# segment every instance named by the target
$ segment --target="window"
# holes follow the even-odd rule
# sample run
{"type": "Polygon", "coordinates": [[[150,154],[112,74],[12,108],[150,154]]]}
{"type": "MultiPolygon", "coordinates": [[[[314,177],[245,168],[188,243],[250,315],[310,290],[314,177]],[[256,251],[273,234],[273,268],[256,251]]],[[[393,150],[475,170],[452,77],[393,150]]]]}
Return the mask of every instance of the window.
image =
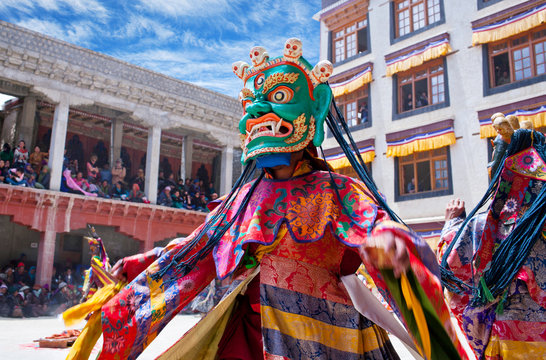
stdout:
{"type": "Polygon", "coordinates": [[[486,7],[496,3],[504,0],[478,0],[478,10],[479,10],[486,7]]]}
{"type": "Polygon", "coordinates": [[[364,18],[351,23],[351,24],[340,29],[333,31],[333,36],[334,62],[337,63],[345,60],[368,50],[367,20],[364,18]]]}
{"type": "Polygon", "coordinates": [[[488,47],[488,51],[490,74],[490,87],[497,87],[520,81],[544,74],[546,73],[546,25],[537,30],[531,31],[523,34],[519,34],[515,37],[492,43],[488,47]]]}
{"type": "Polygon", "coordinates": [[[355,91],[346,95],[339,96],[335,99],[338,106],[341,110],[349,127],[353,127],[362,124],[371,124],[370,119],[368,99],[368,83],[366,85],[355,91]]]}
{"type": "Polygon", "coordinates": [[[450,177],[448,163],[448,147],[438,149],[429,151],[418,152],[411,155],[398,158],[399,195],[405,195],[435,192],[449,190],[450,186],[450,177]]]}
{"type": "Polygon", "coordinates": [[[398,76],[398,113],[402,113],[429,106],[446,102],[445,95],[444,66],[442,60],[429,63],[424,67],[422,66],[400,74],[398,76]]]}
{"type": "Polygon", "coordinates": [[[441,13],[440,0],[394,0],[396,35],[397,38],[408,34],[440,21],[441,19],[441,13]]]}

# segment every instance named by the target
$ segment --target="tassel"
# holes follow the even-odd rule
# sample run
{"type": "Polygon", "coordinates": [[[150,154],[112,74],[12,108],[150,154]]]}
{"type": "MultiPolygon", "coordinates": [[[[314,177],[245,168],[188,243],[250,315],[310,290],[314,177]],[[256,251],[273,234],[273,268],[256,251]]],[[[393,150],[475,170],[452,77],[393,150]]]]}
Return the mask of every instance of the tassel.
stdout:
{"type": "Polygon", "coordinates": [[[408,279],[405,274],[402,274],[400,279],[401,281],[401,287],[402,293],[407,304],[409,310],[412,310],[419,332],[421,338],[422,348],[423,349],[419,349],[422,355],[427,359],[431,359],[431,345],[430,336],[424,312],[419,301],[416,296],[412,290],[408,279]]]}
{"type": "Polygon", "coordinates": [[[496,314],[501,315],[502,315],[504,311],[504,307],[507,297],[508,291],[509,289],[507,288],[504,293],[502,297],[495,310],[496,314]]]}
{"type": "Polygon", "coordinates": [[[486,298],[488,302],[492,302],[495,299],[491,293],[483,277],[481,277],[479,282],[480,284],[480,289],[482,290],[478,296],[482,299],[480,300],[484,300],[483,297],[485,297],[486,298]]]}

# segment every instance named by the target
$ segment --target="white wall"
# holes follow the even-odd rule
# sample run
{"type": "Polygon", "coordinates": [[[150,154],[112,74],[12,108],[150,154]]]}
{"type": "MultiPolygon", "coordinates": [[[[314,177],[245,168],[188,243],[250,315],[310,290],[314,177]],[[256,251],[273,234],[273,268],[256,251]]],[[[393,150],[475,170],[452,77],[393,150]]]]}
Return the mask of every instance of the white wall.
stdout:
{"type": "MultiPolygon", "coordinates": [[[[390,3],[383,0],[371,0],[369,8],[369,22],[371,46],[372,53],[336,67],[333,74],[340,73],[366,62],[373,62],[373,80],[370,86],[370,93],[372,120],[372,127],[357,131],[353,134],[356,141],[375,137],[376,158],[372,165],[374,178],[380,189],[387,197],[389,203],[402,218],[425,222],[431,218],[443,218],[445,206],[448,200],[454,197],[460,197],[468,203],[467,207],[472,207],[480,200],[488,185],[487,170],[487,140],[479,138],[479,125],[477,111],[487,109],[541,95],[545,93],[544,83],[540,83],[504,92],[500,94],[483,97],[482,46],[471,47],[472,31],[471,22],[525,1],[506,0],[477,11],[477,0],[459,1],[443,0],[445,23],[391,45],[390,40],[390,3]],[[385,156],[387,148],[384,134],[418,127],[440,121],[453,118],[457,143],[450,147],[453,188],[453,195],[395,202],[395,160],[385,156]],[[393,121],[392,107],[393,97],[393,81],[391,77],[386,77],[386,65],[384,56],[445,32],[450,33],[450,43],[453,53],[446,57],[447,77],[449,89],[450,106],[429,112],[393,121]]],[[[327,58],[328,38],[328,29],[321,23],[321,59],[327,58]]],[[[325,149],[338,146],[333,138],[327,138],[324,144],[325,149]]]]}

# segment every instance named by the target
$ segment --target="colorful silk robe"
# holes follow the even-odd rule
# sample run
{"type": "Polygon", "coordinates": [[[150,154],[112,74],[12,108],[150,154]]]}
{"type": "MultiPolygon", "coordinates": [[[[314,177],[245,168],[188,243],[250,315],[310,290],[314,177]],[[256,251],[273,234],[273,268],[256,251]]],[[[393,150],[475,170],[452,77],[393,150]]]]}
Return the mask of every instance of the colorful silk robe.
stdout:
{"type": "MultiPolygon", "coordinates": [[[[216,276],[224,278],[240,268],[246,250],[260,263],[259,283],[261,323],[264,357],[272,359],[386,359],[397,358],[384,331],[357,312],[340,280],[340,276],[355,271],[360,264],[358,249],[372,233],[375,225],[387,219],[384,212],[372,201],[365,186],[356,180],[332,173],[339,192],[332,189],[329,172],[313,171],[287,180],[264,179],[255,190],[245,211],[225,235],[209,257],[202,259],[189,274],[167,283],[166,278],[177,274],[173,268],[158,282],[149,277],[167,265],[175,254],[187,241],[175,240],[164,249],[155,249],[146,254],[126,259],[124,267],[130,280],[134,275],[135,279],[102,309],[104,344],[100,359],[135,359],[172,317],[193,298],[216,276]]],[[[412,269],[415,264],[425,287],[441,297],[437,301],[439,313],[449,314],[442,298],[433,253],[427,245],[402,230],[384,222],[379,231],[388,231],[389,227],[407,239],[412,259],[412,269]]],[[[237,209],[250,187],[245,185],[232,208],[237,209]]],[[[197,245],[188,256],[196,253],[197,245]]],[[[229,209],[228,220],[234,213],[229,209]]]]}
{"type": "MultiPolygon", "coordinates": [[[[519,272],[507,290],[505,297],[501,296],[485,306],[474,307],[469,304],[471,294],[450,294],[450,307],[461,323],[468,339],[478,358],[491,360],[504,359],[546,359],[546,244],[543,231],[519,272]]],[[[489,267],[497,245],[505,239],[540,191],[546,179],[546,167],[534,149],[530,148],[508,158],[505,163],[498,189],[488,212],[477,215],[467,225],[448,258],[448,262],[455,275],[467,283],[478,282],[484,270],[489,267]]],[[[439,247],[439,259],[443,256],[445,250],[461,226],[464,219],[456,218],[445,223],[439,247]]]]}

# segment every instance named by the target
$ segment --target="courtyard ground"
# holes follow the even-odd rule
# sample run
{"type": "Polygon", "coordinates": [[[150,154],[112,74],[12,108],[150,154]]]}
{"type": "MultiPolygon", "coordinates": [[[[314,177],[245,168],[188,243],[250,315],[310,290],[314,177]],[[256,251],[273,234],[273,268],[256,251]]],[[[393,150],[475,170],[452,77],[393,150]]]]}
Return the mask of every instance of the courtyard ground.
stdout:
{"type": "MultiPolygon", "coordinates": [[[[61,319],[52,317],[20,319],[0,318],[0,358],[4,360],[64,360],[70,349],[60,349],[38,348],[34,340],[62,332],[65,328],[61,319]]],[[[178,315],[172,320],[146,350],[140,355],[139,360],[150,360],[154,359],[178,340],[183,333],[189,329],[201,318],[197,315],[178,315]]],[[[414,359],[397,338],[390,337],[402,360],[409,360],[414,359]]],[[[102,345],[102,337],[93,350],[91,359],[95,358],[102,345]]]]}

